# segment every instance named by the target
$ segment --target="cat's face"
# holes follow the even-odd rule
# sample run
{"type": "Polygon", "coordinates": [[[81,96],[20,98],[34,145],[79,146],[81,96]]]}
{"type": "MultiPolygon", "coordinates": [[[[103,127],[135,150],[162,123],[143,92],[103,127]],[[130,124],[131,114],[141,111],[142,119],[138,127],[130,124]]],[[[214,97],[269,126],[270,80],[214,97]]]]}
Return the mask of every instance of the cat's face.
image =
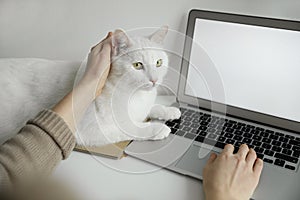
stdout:
{"type": "Polygon", "coordinates": [[[112,40],[112,73],[115,73],[121,75],[127,74],[127,83],[129,83],[131,87],[133,87],[137,89],[150,90],[154,88],[162,82],[163,78],[167,72],[168,62],[168,58],[166,52],[162,48],[162,43],[167,33],[167,27],[163,27],[148,37],[139,37],[129,38],[123,31],[117,30],[114,34],[112,40]]]}

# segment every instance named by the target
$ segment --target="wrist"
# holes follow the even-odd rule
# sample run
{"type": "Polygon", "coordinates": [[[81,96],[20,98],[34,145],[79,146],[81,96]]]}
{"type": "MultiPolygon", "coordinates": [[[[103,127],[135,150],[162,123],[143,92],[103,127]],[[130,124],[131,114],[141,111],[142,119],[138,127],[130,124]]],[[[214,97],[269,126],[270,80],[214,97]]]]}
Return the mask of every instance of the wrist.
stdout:
{"type": "Polygon", "coordinates": [[[227,193],[228,192],[221,192],[211,191],[213,192],[209,192],[205,193],[206,200],[241,200],[241,198],[227,193]]]}

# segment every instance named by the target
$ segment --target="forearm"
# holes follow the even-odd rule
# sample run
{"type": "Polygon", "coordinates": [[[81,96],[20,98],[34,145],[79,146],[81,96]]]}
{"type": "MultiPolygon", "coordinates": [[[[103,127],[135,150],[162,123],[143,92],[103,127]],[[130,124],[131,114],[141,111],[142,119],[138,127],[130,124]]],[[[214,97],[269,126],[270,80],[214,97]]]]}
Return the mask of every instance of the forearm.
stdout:
{"type": "Polygon", "coordinates": [[[55,166],[63,159],[67,158],[70,153],[73,149],[75,145],[75,139],[72,133],[63,119],[53,112],[48,110],[45,110],[38,115],[35,119],[29,121],[15,137],[3,144],[0,148],[0,188],[3,189],[9,187],[18,182],[33,178],[34,176],[50,174],[55,166]]]}
{"type": "Polygon", "coordinates": [[[62,117],[69,127],[73,133],[76,131],[76,126],[82,118],[86,110],[91,103],[95,98],[96,85],[96,81],[97,80],[93,81],[82,79],[79,84],[56,105],[52,110],[62,117]]]}

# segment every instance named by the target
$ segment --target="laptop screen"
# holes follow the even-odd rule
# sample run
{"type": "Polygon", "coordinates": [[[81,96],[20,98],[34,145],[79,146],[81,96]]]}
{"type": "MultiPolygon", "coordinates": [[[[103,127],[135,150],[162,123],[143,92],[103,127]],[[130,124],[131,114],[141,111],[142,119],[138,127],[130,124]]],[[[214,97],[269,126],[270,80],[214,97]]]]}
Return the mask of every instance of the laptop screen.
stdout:
{"type": "Polygon", "coordinates": [[[235,23],[203,19],[198,18],[195,22],[193,37],[193,41],[190,54],[190,62],[187,74],[187,84],[184,91],[186,95],[192,96],[224,104],[278,117],[294,121],[300,121],[300,38],[300,32],[296,31],[235,23]],[[207,84],[203,71],[208,62],[199,55],[205,53],[213,64],[209,67],[215,67],[219,74],[223,85],[225,98],[220,98],[216,97],[212,99],[210,90],[213,86],[207,84]]]}

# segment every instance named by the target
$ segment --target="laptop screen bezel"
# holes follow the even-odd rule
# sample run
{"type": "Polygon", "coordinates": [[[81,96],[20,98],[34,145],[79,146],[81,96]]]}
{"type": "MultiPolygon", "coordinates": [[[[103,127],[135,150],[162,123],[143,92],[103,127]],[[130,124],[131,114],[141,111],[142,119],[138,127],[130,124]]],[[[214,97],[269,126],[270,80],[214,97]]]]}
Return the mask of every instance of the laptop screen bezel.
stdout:
{"type": "Polygon", "coordinates": [[[261,26],[266,27],[283,29],[296,31],[300,31],[300,22],[288,20],[268,18],[225,13],[201,10],[191,10],[189,14],[187,26],[185,43],[184,48],[181,66],[181,70],[180,74],[177,99],[178,103],[183,103],[199,107],[208,110],[226,115],[248,120],[259,123],[294,132],[300,134],[300,122],[290,120],[270,115],[249,110],[233,106],[223,104],[215,102],[213,102],[214,106],[212,107],[212,102],[208,100],[190,96],[185,94],[186,83],[188,71],[190,55],[191,54],[192,42],[194,31],[196,19],[216,20],[217,21],[236,23],[250,25],[261,26]]]}

